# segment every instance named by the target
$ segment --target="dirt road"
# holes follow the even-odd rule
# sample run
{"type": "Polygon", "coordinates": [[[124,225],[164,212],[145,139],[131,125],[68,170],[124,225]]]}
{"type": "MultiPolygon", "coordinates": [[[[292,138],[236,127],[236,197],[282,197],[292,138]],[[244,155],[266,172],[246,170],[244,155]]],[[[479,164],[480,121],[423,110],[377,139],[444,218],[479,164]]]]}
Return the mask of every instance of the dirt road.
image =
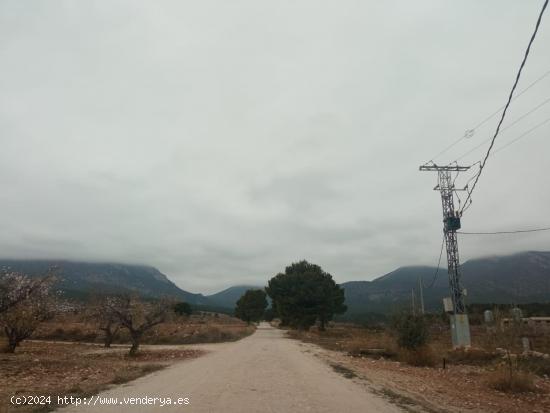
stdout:
{"type": "Polygon", "coordinates": [[[365,387],[345,377],[310,353],[307,347],[298,342],[284,337],[284,333],[263,323],[253,335],[234,343],[199,346],[193,346],[209,350],[208,354],[200,358],[175,364],[167,369],[147,376],[92,397],[88,402],[96,405],[63,408],[60,412],[117,412],[121,411],[160,412],[220,412],[224,413],[271,412],[332,412],[391,413],[402,411],[383,399],[367,391],[365,387]],[[188,398],[189,404],[170,405],[160,406],[161,400],[156,401],[156,406],[140,404],[125,405],[130,397],[142,398],[141,403],[145,397],[171,398],[172,402],[188,398]],[[100,405],[109,399],[111,403],[115,402],[116,397],[116,405],[100,405]]]}

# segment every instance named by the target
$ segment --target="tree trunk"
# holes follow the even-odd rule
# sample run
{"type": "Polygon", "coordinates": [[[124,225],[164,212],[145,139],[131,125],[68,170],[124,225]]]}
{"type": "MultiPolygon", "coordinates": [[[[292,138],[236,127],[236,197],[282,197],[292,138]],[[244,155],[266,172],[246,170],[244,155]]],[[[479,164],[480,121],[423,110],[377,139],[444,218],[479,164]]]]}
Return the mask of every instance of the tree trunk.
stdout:
{"type": "Polygon", "coordinates": [[[6,347],[6,352],[9,353],[14,353],[18,343],[15,341],[9,341],[6,347]]]}
{"type": "Polygon", "coordinates": [[[135,356],[137,353],[139,348],[141,336],[141,332],[131,332],[131,339],[132,345],[130,350],[129,353],[130,356],[135,356]]]}
{"type": "Polygon", "coordinates": [[[113,340],[113,334],[111,330],[110,329],[106,329],[105,331],[104,346],[106,348],[110,348],[113,340]]]}
{"type": "Polygon", "coordinates": [[[8,353],[14,353],[17,346],[19,342],[17,335],[12,331],[8,331],[7,327],[5,330],[8,341],[5,347],[5,352],[8,353]]]}
{"type": "Polygon", "coordinates": [[[320,323],[319,330],[322,331],[326,331],[326,327],[325,329],[326,324],[326,320],[324,318],[320,318],[320,323]]]}

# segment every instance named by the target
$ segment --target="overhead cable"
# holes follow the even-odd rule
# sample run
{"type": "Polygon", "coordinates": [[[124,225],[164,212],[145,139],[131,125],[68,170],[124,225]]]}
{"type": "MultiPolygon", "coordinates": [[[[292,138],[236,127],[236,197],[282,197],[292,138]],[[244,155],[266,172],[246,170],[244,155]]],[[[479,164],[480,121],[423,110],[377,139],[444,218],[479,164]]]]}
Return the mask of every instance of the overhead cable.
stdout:
{"type": "Polygon", "coordinates": [[[504,120],[509,106],[512,100],[514,92],[519,82],[522,71],[526,63],[530,50],[540,26],[541,21],[549,0],[545,0],[542,8],[536,23],[536,25],[527,47],[522,61],[518,71],[507,101],[505,105],[500,119],[489,147],[480,165],[478,174],[477,174],[471,189],[468,190],[468,195],[459,213],[463,212],[469,201],[471,202],[471,198],[472,194],[475,189],[481,175],[485,166],[500,130],[502,124],[504,120]]]}

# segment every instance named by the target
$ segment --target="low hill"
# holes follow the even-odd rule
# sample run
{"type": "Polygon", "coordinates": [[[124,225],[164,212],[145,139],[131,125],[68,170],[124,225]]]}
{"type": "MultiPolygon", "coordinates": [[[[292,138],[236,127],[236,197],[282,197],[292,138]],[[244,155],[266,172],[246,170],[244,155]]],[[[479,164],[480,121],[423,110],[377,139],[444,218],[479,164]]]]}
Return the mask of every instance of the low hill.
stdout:
{"type": "Polygon", "coordinates": [[[212,305],[224,308],[234,309],[237,301],[247,290],[252,289],[259,289],[263,288],[258,286],[242,285],[238,285],[226,289],[214,294],[206,296],[207,299],[212,305]]]}
{"type": "Polygon", "coordinates": [[[149,266],[108,263],[96,263],[50,260],[5,260],[0,260],[0,268],[5,268],[24,273],[30,276],[43,276],[51,266],[57,266],[59,281],[56,286],[65,293],[65,297],[84,298],[92,293],[107,294],[134,292],[147,297],[153,297],[170,296],[187,302],[194,305],[205,305],[210,304],[202,294],[194,294],[179,288],[157,269],[149,266]]]}
{"type": "MultiPolygon", "coordinates": [[[[550,252],[539,252],[531,251],[505,256],[498,256],[469,260],[462,265],[462,284],[467,290],[466,303],[488,303],[515,304],[550,301],[550,252]]],[[[442,311],[442,298],[449,295],[448,281],[446,267],[444,263],[430,289],[437,268],[430,267],[402,267],[394,271],[372,281],[354,281],[341,284],[345,291],[348,308],[347,316],[369,313],[387,313],[399,307],[410,306],[412,289],[415,288],[417,304],[419,300],[419,277],[423,278],[425,307],[429,310],[442,311]]]]}

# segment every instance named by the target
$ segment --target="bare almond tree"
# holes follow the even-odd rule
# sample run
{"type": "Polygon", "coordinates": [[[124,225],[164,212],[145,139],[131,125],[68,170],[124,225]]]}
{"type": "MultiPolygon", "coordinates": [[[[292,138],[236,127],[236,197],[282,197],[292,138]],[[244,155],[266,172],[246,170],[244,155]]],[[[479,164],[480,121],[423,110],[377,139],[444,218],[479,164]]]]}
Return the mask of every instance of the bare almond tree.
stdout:
{"type": "Polygon", "coordinates": [[[19,272],[14,272],[4,269],[0,269],[0,314],[4,313],[12,307],[29,298],[45,289],[49,289],[55,280],[56,267],[51,267],[48,272],[44,277],[36,278],[31,278],[19,272]]]}
{"type": "Polygon", "coordinates": [[[146,302],[133,295],[127,295],[123,296],[113,297],[107,301],[107,310],[116,317],[121,326],[129,331],[132,345],[128,355],[134,356],[137,352],[142,338],[145,332],[157,325],[167,321],[173,312],[173,302],[165,299],[159,300],[152,302],[146,302]]]}
{"type": "Polygon", "coordinates": [[[96,297],[92,299],[92,303],[86,313],[86,319],[93,324],[95,324],[99,330],[103,332],[104,347],[109,349],[121,326],[118,316],[112,311],[111,301],[117,299],[109,296],[102,296],[100,297],[96,297]]]}
{"type": "MultiPolygon", "coordinates": [[[[2,313],[0,313],[0,325],[4,331],[7,339],[7,345],[5,351],[13,353],[18,345],[24,340],[29,338],[41,323],[53,317],[56,308],[55,301],[55,297],[49,292],[54,279],[43,279],[37,284],[33,284],[36,288],[31,289],[25,299],[20,300],[9,307],[2,313]]],[[[24,285],[28,285],[25,278],[18,277],[11,280],[21,281],[24,285]]]]}

